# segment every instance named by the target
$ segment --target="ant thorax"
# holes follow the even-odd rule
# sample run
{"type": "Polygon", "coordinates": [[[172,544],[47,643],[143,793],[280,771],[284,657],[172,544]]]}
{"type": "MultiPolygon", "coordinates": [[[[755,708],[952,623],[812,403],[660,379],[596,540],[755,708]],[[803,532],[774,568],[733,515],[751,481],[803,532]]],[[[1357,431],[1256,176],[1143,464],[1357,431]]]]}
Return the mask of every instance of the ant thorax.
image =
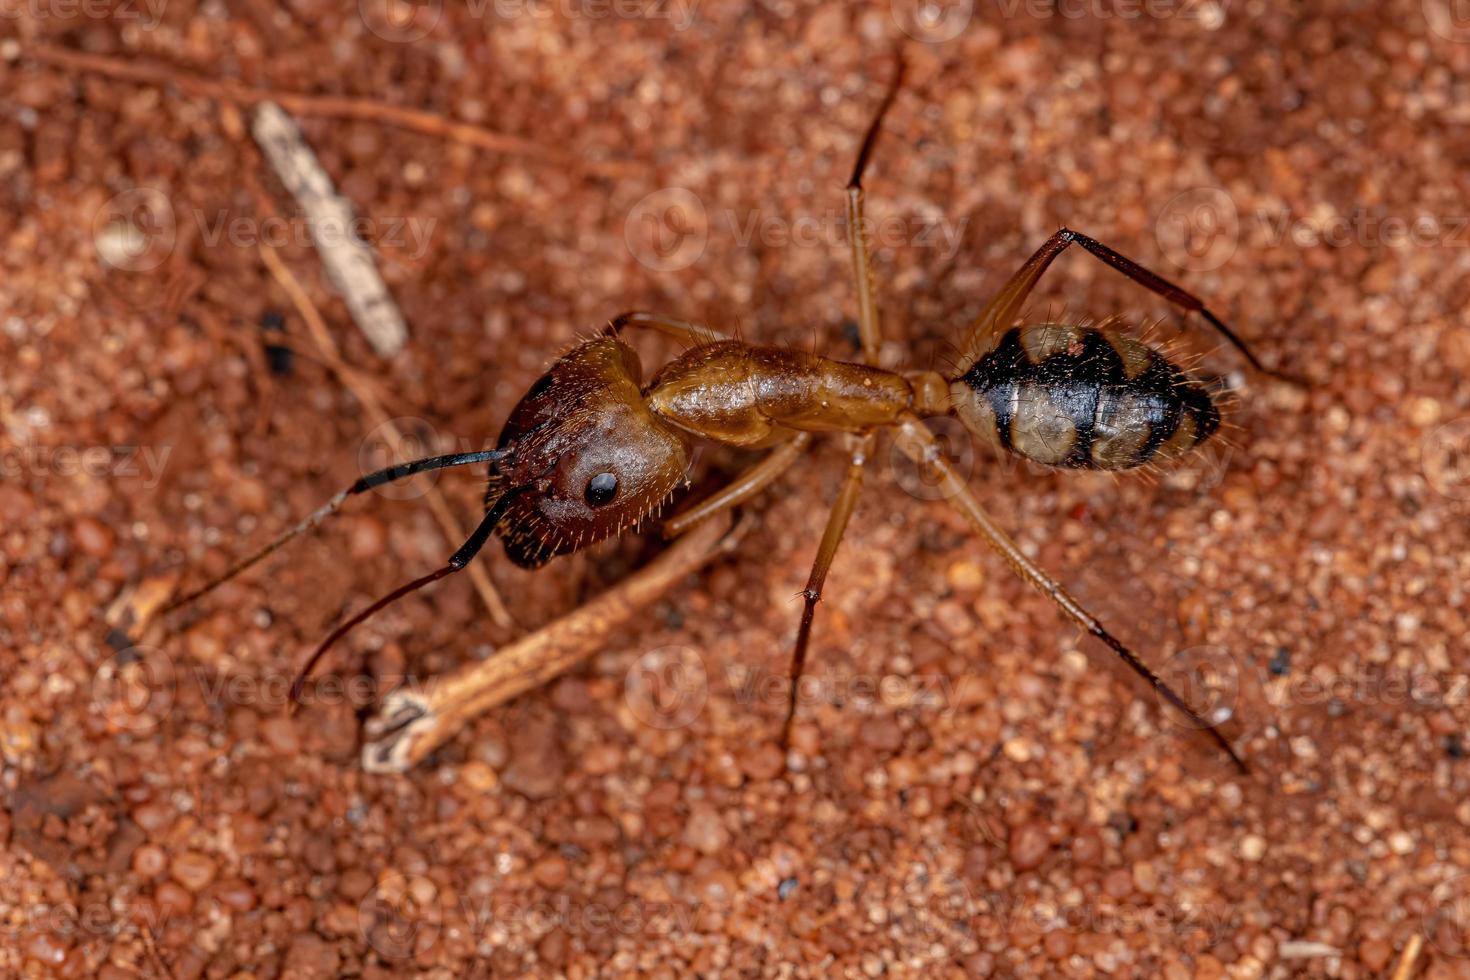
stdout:
{"type": "Polygon", "coordinates": [[[659,372],[646,395],[651,410],[683,430],[727,444],[745,447],[767,446],[788,439],[793,431],[820,432],[857,432],[894,423],[901,412],[914,406],[914,389],[905,376],[879,368],[832,359],[797,350],[729,341],[696,347],[668,364],[659,372]]]}

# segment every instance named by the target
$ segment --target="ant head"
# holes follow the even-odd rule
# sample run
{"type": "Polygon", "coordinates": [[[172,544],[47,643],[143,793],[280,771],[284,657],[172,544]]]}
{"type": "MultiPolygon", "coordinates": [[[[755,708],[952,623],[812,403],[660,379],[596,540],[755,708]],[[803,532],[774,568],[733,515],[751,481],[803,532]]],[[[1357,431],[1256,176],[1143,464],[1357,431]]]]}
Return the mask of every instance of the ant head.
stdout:
{"type": "Polygon", "coordinates": [[[578,345],[559,359],[531,388],[509,415],[499,439],[499,448],[511,450],[491,467],[485,505],[504,514],[494,527],[510,558],[523,568],[536,568],[552,558],[604,539],[638,522],[662,503],[685,476],[690,454],[685,435],[650,411],[640,391],[641,366],[635,351],[611,337],[600,337],[578,345]]]}

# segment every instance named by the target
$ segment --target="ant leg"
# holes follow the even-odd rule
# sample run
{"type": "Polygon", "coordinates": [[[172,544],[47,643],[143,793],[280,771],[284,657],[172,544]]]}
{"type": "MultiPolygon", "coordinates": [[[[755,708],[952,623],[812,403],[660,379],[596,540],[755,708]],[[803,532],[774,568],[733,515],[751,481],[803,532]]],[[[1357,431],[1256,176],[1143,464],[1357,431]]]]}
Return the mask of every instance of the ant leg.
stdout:
{"type": "Polygon", "coordinates": [[[783,752],[788,748],[790,732],[796,710],[798,687],[804,668],[816,606],[820,599],[825,580],[859,496],[864,470],[875,445],[875,435],[871,431],[860,436],[851,454],[849,465],[830,515],[806,586],[803,592],[804,606],[791,664],[787,712],[783,723],[780,742],[783,752]]]}
{"type": "Polygon", "coordinates": [[[195,601],[251,567],[293,539],[314,528],[339,511],[348,498],[379,486],[415,475],[420,472],[498,459],[509,452],[509,448],[501,450],[493,450],[435,456],[393,465],[364,476],[347,488],[334,495],[329,501],[277,538],[204,585],[169,603],[160,613],[166,613],[195,601]]]}
{"type": "Polygon", "coordinates": [[[667,539],[680,536],[696,525],[721,512],[739,505],[752,498],[767,487],[805,452],[812,440],[811,433],[802,431],[778,446],[714,494],[678,512],[662,524],[662,533],[667,539]]]}
{"type": "Polygon", "coordinates": [[[864,362],[870,365],[877,365],[881,340],[881,328],[873,280],[871,247],[864,215],[864,193],[861,180],[878,137],[883,119],[896,97],[901,85],[905,67],[900,53],[895,53],[896,66],[890,85],[864,137],[847,189],[847,217],[850,234],[850,248],[858,301],[858,323],[864,362]]]}
{"type": "Polygon", "coordinates": [[[515,490],[501,497],[480,522],[470,536],[441,568],[408,583],[383,596],[336,628],[321,642],[298,673],[291,689],[291,703],[298,702],[303,689],[319,661],[339,639],[352,629],[388,605],[417,590],[463,569],[479,553],[503,515],[507,501],[514,498],[515,490]]]}
{"type": "Polygon", "coordinates": [[[993,337],[1011,325],[1025,300],[1053,260],[1074,242],[1107,265],[1187,312],[1196,312],[1242,354],[1253,367],[1262,373],[1299,384],[1301,380],[1289,374],[1265,367],[1244,342],[1197,297],[1113,249],[1085,235],[1063,228],[1051,236],[1033,255],[991,301],[967,333],[958,374],[963,374],[986,352],[993,337]]]}
{"type": "Polygon", "coordinates": [[[638,311],[627,311],[614,318],[604,330],[604,334],[615,336],[625,327],[647,327],[686,343],[692,347],[727,341],[729,337],[714,328],[657,314],[638,311]]]}
{"type": "Polygon", "coordinates": [[[907,414],[898,424],[898,445],[916,464],[929,470],[939,478],[945,498],[962,513],[990,547],[1009,563],[1015,572],[1054,602],[1067,617],[1108,646],[1123,662],[1196,726],[1206,731],[1219,748],[1223,750],[1242,773],[1248,772],[1246,765],[1221,732],[1201,716],[1157,674],[1103,627],[1101,623],[1059,584],[1026,557],[1012,539],[993,522],[965,482],[945,458],[937,441],[917,417],[907,414]]]}

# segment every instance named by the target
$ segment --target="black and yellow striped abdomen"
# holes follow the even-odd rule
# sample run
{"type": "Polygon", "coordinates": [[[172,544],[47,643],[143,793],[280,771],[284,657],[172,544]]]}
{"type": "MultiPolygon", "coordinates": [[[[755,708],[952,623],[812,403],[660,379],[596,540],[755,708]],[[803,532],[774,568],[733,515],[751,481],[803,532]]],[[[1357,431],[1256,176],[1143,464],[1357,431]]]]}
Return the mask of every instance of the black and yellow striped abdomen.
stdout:
{"type": "Polygon", "coordinates": [[[954,407],[968,428],[1007,451],[1042,464],[1061,467],[1112,470],[1130,469],[1153,460],[1179,456],[1208,439],[1219,428],[1220,414],[1205,388],[1152,348],[1126,336],[1090,327],[1041,323],[1010,329],[962,375],[950,381],[954,407]]]}

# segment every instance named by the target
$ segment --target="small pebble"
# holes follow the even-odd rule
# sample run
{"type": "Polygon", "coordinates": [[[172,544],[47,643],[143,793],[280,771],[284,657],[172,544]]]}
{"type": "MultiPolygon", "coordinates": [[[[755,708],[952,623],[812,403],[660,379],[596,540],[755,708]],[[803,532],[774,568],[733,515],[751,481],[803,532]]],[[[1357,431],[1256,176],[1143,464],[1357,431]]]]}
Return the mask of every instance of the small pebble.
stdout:
{"type": "Polygon", "coordinates": [[[175,856],[168,871],[173,879],[196,894],[204,890],[215,878],[218,867],[214,860],[197,852],[187,851],[175,856]]]}
{"type": "Polygon", "coordinates": [[[1039,823],[1027,823],[1014,830],[1010,836],[1009,853],[1011,864],[1018,870],[1027,870],[1037,867],[1043,860],[1050,848],[1050,842],[1046,828],[1039,823]]]}
{"type": "Polygon", "coordinates": [[[719,814],[707,805],[694,808],[686,824],[683,835],[684,842],[703,854],[715,854],[725,847],[729,840],[729,833],[719,814]]]}
{"type": "Polygon", "coordinates": [[[88,556],[95,558],[106,558],[112,553],[116,536],[107,526],[92,517],[82,517],[76,521],[73,527],[74,538],[79,549],[88,556]]]}

